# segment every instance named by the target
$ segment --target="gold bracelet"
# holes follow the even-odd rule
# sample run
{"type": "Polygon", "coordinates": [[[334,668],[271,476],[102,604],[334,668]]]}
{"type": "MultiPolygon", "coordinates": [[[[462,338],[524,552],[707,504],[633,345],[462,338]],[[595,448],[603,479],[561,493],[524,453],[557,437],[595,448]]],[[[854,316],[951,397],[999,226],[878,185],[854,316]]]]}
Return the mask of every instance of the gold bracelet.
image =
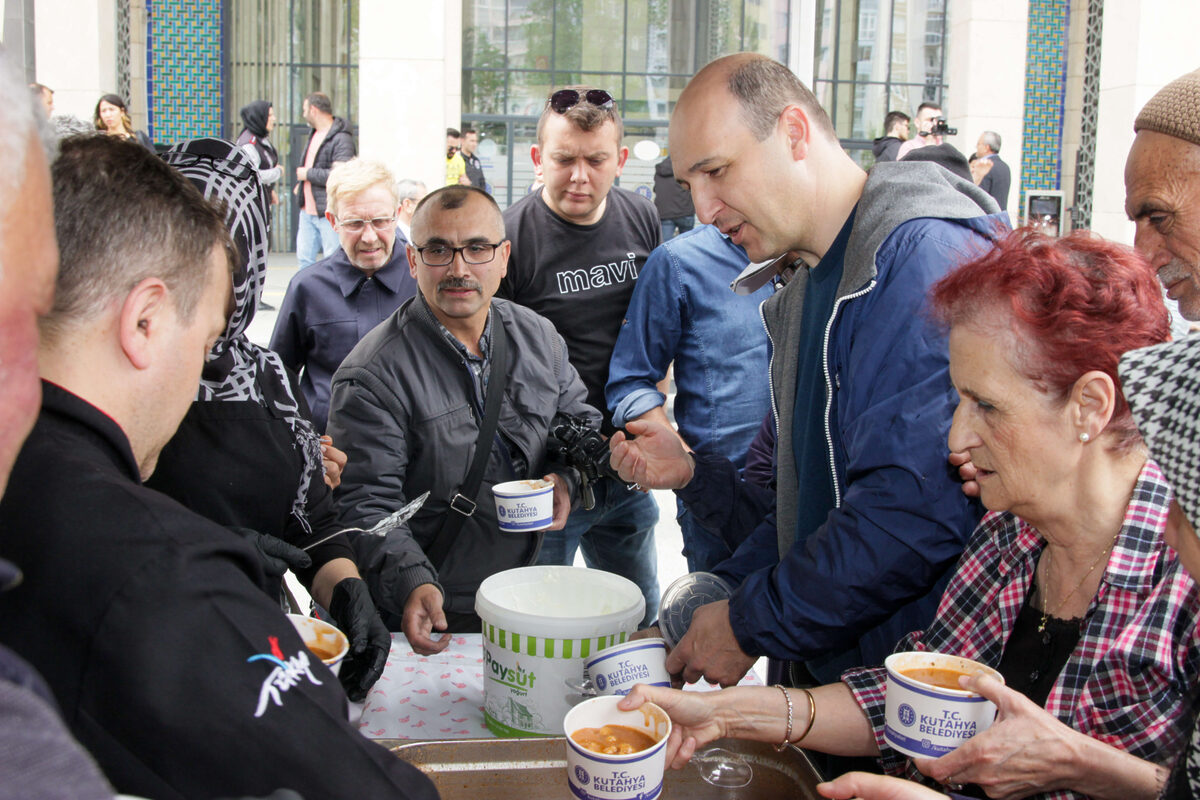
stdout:
{"type": "Polygon", "coordinates": [[[775,745],[775,749],[778,753],[784,751],[790,743],[793,721],[793,705],[789,694],[785,688],[777,683],[774,687],[779,689],[784,695],[787,706],[786,732],[782,744],[775,745]]]}
{"type": "Polygon", "coordinates": [[[809,707],[809,720],[803,732],[793,744],[798,744],[805,739],[812,729],[815,721],[816,707],[815,698],[812,692],[808,688],[801,689],[807,696],[809,707]]]}

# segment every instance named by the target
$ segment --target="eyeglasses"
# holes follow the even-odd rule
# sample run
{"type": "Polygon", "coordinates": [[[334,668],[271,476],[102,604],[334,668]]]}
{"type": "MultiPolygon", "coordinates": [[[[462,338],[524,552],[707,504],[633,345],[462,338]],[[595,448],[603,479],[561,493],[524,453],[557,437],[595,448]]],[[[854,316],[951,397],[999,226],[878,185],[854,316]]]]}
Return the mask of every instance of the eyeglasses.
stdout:
{"type": "Polygon", "coordinates": [[[586,102],[599,108],[608,109],[614,105],[614,99],[608,92],[600,89],[589,89],[581,95],[576,89],[563,89],[552,94],[548,101],[549,108],[562,115],[581,102],[586,102]]]}
{"type": "Polygon", "coordinates": [[[464,263],[471,265],[478,265],[488,263],[494,260],[496,249],[504,242],[494,243],[480,243],[476,242],[459,247],[454,247],[443,244],[434,244],[415,248],[420,255],[423,262],[429,267],[441,267],[451,264],[456,253],[461,253],[464,263]]]}
{"type": "Polygon", "coordinates": [[[395,216],[389,217],[381,217],[373,218],[369,220],[353,218],[344,220],[338,220],[338,226],[347,232],[355,234],[363,232],[369,223],[376,233],[385,232],[395,227],[397,221],[395,216]]]}
{"type": "Polygon", "coordinates": [[[181,171],[196,167],[229,177],[239,181],[247,181],[255,177],[256,173],[252,166],[246,163],[219,158],[206,154],[181,151],[168,151],[159,155],[165,161],[173,167],[181,171]]]}

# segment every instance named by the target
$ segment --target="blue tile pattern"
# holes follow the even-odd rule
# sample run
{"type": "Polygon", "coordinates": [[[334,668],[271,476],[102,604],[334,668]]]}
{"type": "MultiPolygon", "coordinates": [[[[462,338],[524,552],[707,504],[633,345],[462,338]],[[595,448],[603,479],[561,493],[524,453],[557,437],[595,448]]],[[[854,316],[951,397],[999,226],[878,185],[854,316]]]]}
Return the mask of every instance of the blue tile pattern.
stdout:
{"type": "Polygon", "coordinates": [[[221,0],[147,0],[146,5],[148,43],[147,48],[147,83],[150,135],[156,143],[163,144],[200,136],[221,136],[223,73],[221,0]]]}
{"type": "Polygon", "coordinates": [[[1061,143],[1066,85],[1069,9],[1069,0],[1029,0],[1027,45],[1020,203],[1023,210],[1025,192],[1030,191],[1059,189],[1061,180],[1061,143]]]}

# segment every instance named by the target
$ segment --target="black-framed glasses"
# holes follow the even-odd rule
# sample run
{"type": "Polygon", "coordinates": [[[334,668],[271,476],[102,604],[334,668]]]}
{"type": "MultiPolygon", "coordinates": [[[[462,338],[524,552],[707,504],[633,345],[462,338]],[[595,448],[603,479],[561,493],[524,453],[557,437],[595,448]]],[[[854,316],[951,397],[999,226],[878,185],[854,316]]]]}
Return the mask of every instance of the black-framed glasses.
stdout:
{"type": "Polygon", "coordinates": [[[370,219],[351,218],[343,220],[338,218],[337,222],[339,227],[347,232],[354,234],[362,233],[368,224],[378,233],[383,233],[395,227],[397,220],[395,216],[388,217],[378,217],[370,219]]]}
{"type": "Polygon", "coordinates": [[[191,167],[199,167],[241,181],[248,181],[255,176],[255,170],[249,164],[216,157],[207,154],[173,150],[159,154],[162,159],[175,168],[181,170],[191,167]]]}
{"type": "Polygon", "coordinates": [[[547,103],[556,113],[563,114],[581,102],[586,102],[594,106],[605,109],[611,109],[614,104],[614,99],[607,91],[599,89],[590,89],[581,94],[578,90],[571,89],[562,89],[552,94],[547,103]]]}
{"type": "Polygon", "coordinates": [[[488,263],[494,259],[496,250],[504,241],[497,243],[474,242],[458,247],[438,243],[415,248],[420,255],[423,262],[429,267],[442,267],[451,264],[456,253],[460,253],[465,263],[471,265],[478,265],[488,263]]]}

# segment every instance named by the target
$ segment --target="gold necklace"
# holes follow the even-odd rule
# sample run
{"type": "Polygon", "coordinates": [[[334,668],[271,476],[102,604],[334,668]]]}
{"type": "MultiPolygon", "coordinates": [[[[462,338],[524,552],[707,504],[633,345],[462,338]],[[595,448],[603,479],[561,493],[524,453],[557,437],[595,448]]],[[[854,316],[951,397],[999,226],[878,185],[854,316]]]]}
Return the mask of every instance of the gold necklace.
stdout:
{"type": "MultiPolygon", "coordinates": [[[[1093,562],[1082,578],[1063,598],[1053,611],[1049,611],[1045,608],[1049,600],[1049,593],[1044,589],[1047,579],[1043,578],[1043,590],[1044,594],[1043,605],[1040,622],[1037,629],[1039,633],[1044,633],[1049,619],[1056,616],[1075,593],[1079,590],[1102,560],[1111,552],[1120,534],[1119,530],[1110,543],[1093,562]]],[[[1052,557],[1052,552],[1047,548],[1045,552],[1048,560],[1052,557]]],[[[1047,575],[1050,570],[1047,566],[1047,575]]]]}

